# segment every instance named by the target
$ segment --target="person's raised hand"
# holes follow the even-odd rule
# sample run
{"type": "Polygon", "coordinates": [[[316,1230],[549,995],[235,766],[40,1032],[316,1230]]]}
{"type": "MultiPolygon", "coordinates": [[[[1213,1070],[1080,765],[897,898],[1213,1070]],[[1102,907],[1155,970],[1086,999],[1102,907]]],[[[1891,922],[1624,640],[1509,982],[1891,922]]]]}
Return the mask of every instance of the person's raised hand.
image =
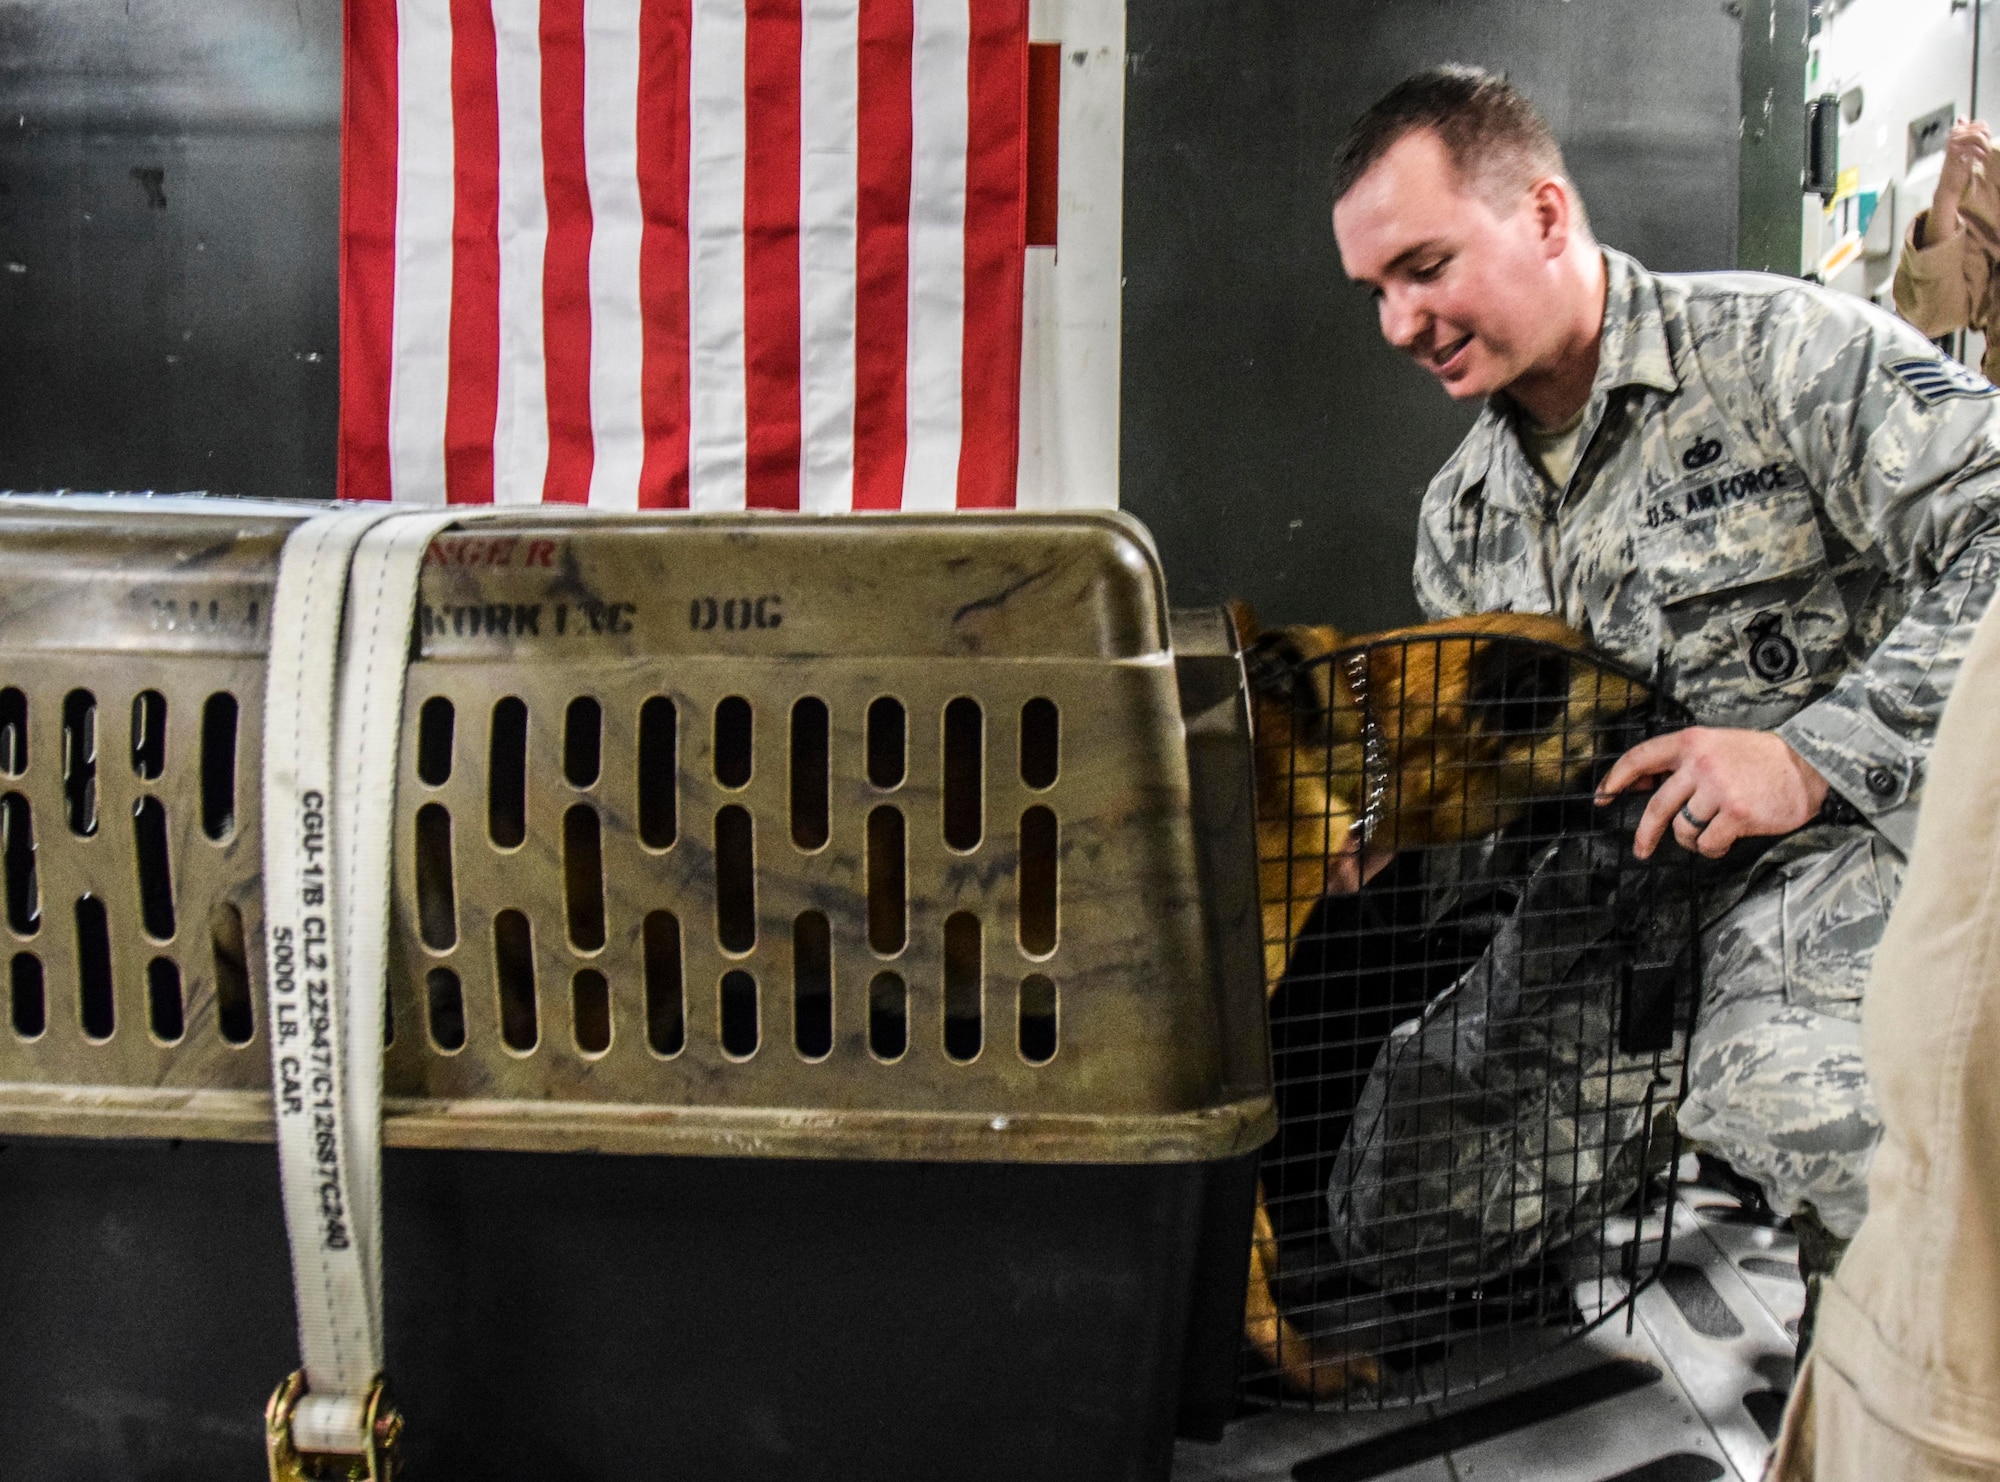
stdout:
{"type": "Polygon", "coordinates": [[[1644,741],[1621,756],[1599,785],[1596,800],[1600,807],[1633,786],[1654,778],[1658,784],[1635,832],[1634,853],[1640,859],[1650,857],[1670,827],[1683,847],[1717,859],[1740,839],[1787,834],[1805,826],[1820,812],[1828,791],[1828,781],[1775,732],[1726,728],[1694,727],[1644,741]]]}
{"type": "Polygon", "coordinates": [[[1945,157],[1924,232],[1924,246],[1954,237],[1959,228],[1959,208],[1976,175],[1982,173],[1992,147],[1991,133],[1987,123],[1977,120],[1960,120],[1953,126],[1945,151],[1945,157]]]}

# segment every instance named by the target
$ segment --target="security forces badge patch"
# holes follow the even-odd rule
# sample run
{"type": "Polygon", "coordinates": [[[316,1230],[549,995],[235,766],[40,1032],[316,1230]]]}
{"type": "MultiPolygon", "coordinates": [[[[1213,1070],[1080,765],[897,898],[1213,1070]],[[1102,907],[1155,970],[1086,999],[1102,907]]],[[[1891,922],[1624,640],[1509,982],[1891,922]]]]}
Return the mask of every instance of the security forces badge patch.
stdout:
{"type": "Polygon", "coordinates": [[[1951,398],[1977,399],[2000,395],[2000,389],[1980,375],[1955,361],[1945,358],[1913,357],[1887,363],[1885,369],[1900,382],[1926,407],[1934,407],[1951,398]]]}
{"type": "Polygon", "coordinates": [[[1791,614],[1782,608],[1755,613],[1742,627],[1741,638],[1745,664],[1754,679],[1765,685],[1778,685],[1798,677],[1802,667],[1800,650],[1794,633],[1791,614]]]}

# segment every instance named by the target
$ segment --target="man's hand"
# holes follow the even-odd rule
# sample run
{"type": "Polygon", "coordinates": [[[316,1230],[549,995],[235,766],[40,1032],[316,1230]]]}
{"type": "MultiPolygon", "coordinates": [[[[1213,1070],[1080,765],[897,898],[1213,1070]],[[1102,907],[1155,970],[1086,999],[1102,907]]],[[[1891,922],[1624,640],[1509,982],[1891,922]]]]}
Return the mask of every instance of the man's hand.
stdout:
{"type": "Polygon", "coordinates": [[[1775,733],[1755,730],[1695,727],[1647,740],[1625,753],[1602,780],[1595,801],[1601,806],[1645,779],[1661,779],[1635,833],[1634,852],[1638,858],[1650,857],[1670,826],[1679,844],[1713,859],[1723,856],[1739,839],[1787,834],[1805,826],[1819,813],[1828,792],[1828,781],[1775,733]]]}
{"type": "Polygon", "coordinates": [[[1960,228],[1959,212],[1963,199],[1976,174],[1984,170],[1992,145],[1990,129],[1985,122],[1960,120],[1952,128],[1931,208],[1925,222],[1922,246],[1931,246],[1955,236],[1960,228]]]}
{"type": "Polygon", "coordinates": [[[1327,857],[1326,890],[1329,895],[1346,895],[1356,893],[1395,858],[1395,851],[1377,846],[1364,851],[1360,845],[1359,833],[1351,833],[1342,851],[1327,857]]]}

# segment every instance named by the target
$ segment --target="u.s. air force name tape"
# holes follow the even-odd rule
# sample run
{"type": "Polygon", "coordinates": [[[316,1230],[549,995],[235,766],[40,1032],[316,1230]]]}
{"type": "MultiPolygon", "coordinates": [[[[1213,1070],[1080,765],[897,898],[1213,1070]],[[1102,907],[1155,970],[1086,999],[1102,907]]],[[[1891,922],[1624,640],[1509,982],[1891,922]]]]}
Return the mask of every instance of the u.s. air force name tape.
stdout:
{"type": "Polygon", "coordinates": [[[418,572],[430,539],[450,525],[494,512],[380,506],[331,510],[296,527],[283,547],[274,599],[264,721],[263,810],[268,1017],[274,1114],[306,1390],[293,1414],[293,1440],[302,1451],[357,1453],[365,1449],[364,1415],[382,1365],[380,1175],[380,1112],[384,998],[395,775],[418,572]]]}

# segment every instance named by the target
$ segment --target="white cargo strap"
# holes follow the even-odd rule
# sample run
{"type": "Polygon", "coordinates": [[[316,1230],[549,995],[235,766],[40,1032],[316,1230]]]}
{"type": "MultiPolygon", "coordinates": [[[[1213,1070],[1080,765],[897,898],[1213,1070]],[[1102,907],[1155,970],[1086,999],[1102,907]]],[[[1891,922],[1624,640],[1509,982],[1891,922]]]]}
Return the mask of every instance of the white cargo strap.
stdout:
{"type": "Polygon", "coordinates": [[[303,1361],[303,1393],[293,1380],[289,1440],[300,1452],[358,1454],[372,1450],[370,1429],[383,1362],[380,1191],[380,1111],[393,811],[405,672],[409,658],[418,572],[431,538],[449,525],[487,513],[380,506],[334,510],[300,524],[283,547],[273,605],[263,744],[263,829],[268,1015],[275,1125],[303,1361]]]}

